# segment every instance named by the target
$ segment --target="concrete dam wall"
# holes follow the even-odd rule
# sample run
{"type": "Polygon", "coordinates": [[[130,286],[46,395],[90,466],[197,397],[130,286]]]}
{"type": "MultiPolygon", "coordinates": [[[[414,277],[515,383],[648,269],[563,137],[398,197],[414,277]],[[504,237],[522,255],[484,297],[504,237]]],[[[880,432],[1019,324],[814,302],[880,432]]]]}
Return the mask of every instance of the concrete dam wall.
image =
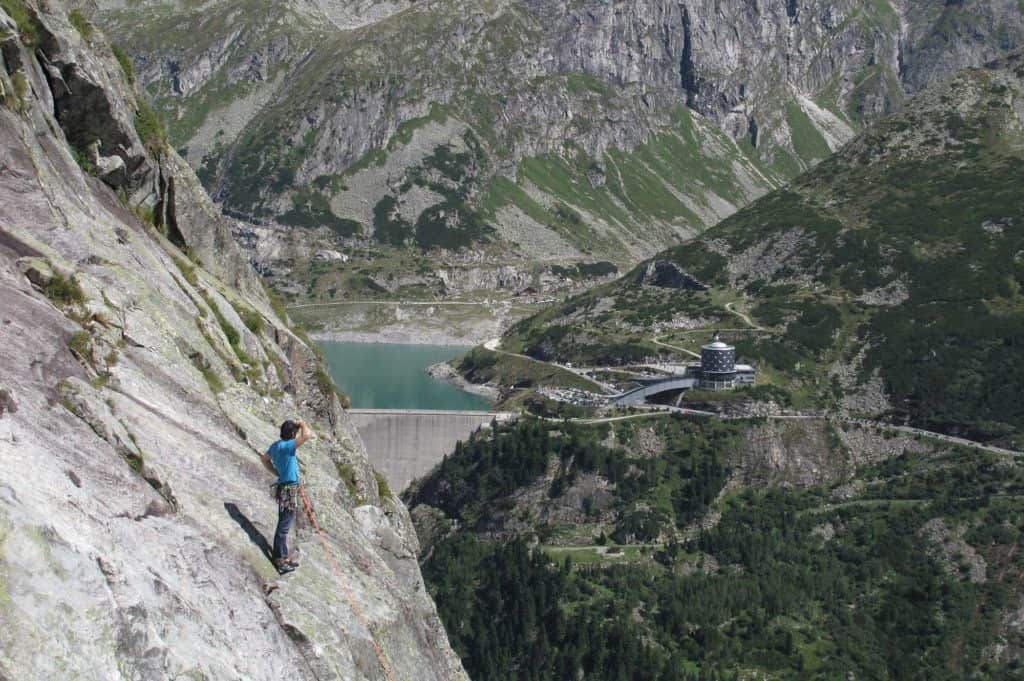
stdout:
{"type": "Polygon", "coordinates": [[[448,454],[452,453],[458,441],[467,439],[479,427],[489,425],[495,419],[502,421],[510,420],[514,414],[507,413],[405,410],[387,410],[353,409],[348,412],[366,447],[370,461],[386,478],[390,486],[397,492],[405,489],[412,480],[426,474],[448,454]]]}

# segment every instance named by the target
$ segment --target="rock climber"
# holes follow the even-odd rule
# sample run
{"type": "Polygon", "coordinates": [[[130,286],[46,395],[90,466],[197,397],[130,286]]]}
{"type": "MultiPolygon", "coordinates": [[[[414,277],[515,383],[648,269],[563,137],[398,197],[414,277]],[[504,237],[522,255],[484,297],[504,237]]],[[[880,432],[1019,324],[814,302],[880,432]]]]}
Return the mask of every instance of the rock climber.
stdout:
{"type": "Polygon", "coordinates": [[[311,438],[312,432],[303,419],[285,421],[280,428],[280,439],[272,445],[261,457],[264,465],[278,474],[278,480],[275,486],[275,497],[278,504],[278,521],[274,537],[272,558],[279,573],[284,574],[295,570],[299,563],[289,553],[287,545],[287,536],[295,518],[299,493],[299,468],[296,449],[311,438]]]}

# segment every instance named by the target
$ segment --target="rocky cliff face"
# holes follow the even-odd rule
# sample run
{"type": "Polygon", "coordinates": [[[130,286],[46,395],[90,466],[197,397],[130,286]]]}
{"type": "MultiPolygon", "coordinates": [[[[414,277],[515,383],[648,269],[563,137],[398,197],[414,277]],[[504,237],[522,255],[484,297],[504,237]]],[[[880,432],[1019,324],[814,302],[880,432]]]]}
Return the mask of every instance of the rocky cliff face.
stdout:
{"type": "Polygon", "coordinates": [[[52,0],[45,7],[4,1],[0,19],[0,456],[0,604],[5,625],[0,636],[0,677],[13,678],[385,679],[373,646],[378,644],[397,679],[457,679],[465,676],[424,589],[416,560],[417,542],[405,509],[376,478],[315,353],[278,315],[230,235],[230,223],[220,216],[185,163],[169,150],[97,29],[52,0]],[[317,438],[302,452],[306,485],[341,573],[340,582],[312,531],[301,523],[294,537],[304,563],[298,572],[279,580],[267,556],[277,513],[257,454],[275,439],[275,424],[298,413],[314,421],[317,438]]]}
{"type": "Polygon", "coordinates": [[[273,12],[258,4],[225,0],[201,4],[100,2],[98,16],[135,55],[142,79],[171,118],[174,140],[229,211],[278,226],[281,233],[349,245],[373,239],[389,247],[417,246],[426,250],[475,248],[500,261],[521,257],[564,261],[598,256],[629,262],[713,224],[847,141],[861,122],[899,106],[906,94],[961,67],[980,63],[1021,42],[1024,17],[1016,0],[945,2],[929,0],[747,2],[564,2],[556,0],[404,3],[275,3],[273,12]]]}

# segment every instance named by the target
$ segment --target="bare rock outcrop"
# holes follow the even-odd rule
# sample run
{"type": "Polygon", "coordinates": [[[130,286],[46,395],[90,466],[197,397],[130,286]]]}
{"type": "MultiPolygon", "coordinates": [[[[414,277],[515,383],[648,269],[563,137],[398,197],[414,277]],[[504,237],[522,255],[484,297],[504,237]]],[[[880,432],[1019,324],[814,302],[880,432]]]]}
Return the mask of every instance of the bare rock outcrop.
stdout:
{"type": "Polygon", "coordinates": [[[775,420],[750,426],[744,434],[745,442],[736,461],[731,485],[759,486],[768,485],[791,488],[797,488],[837,481],[853,472],[853,464],[846,449],[838,441],[832,424],[825,420],[791,421],[775,420]]]}
{"type": "Polygon", "coordinates": [[[637,283],[642,285],[663,288],[698,291],[707,291],[709,287],[682,270],[674,263],[664,260],[653,260],[637,275],[637,283]]]}
{"type": "Polygon", "coordinates": [[[67,21],[67,8],[52,0],[43,9],[29,3],[21,26],[0,10],[0,293],[0,509],[0,659],[3,678],[154,679],[383,679],[374,644],[383,650],[398,679],[465,679],[420,577],[415,536],[406,508],[379,489],[361,443],[344,415],[315,354],[277,315],[191,171],[171,150],[142,142],[134,123],[139,100],[97,31],[86,38],[67,21]],[[314,421],[317,438],[302,452],[305,483],[340,575],[307,525],[294,536],[304,565],[286,579],[279,578],[267,555],[277,513],[257,454],[276,438],[276,424],[299,413],[314,421]],[[121,160],[98,168],[79,152],[97,140],[100,155],[121,160]]]}

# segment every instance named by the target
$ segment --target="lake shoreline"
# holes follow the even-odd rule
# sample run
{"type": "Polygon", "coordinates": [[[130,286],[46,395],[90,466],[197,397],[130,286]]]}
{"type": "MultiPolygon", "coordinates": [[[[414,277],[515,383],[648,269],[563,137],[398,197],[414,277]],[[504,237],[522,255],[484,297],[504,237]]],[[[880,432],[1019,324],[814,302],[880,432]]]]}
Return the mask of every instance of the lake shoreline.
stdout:
{"type": "Polygon", "coordinates": [[[500,393],[497,387],[485,384],[473,384],[468,381],[453,367],[447,362],[442,362],[429,366],[426,370],[427,374],[435,379],[452,385],[465,392],[476,395],[488,400],[492,405],[496,405],[500,398],[500,393]]]}
{"type": "Polygon", "coordinates": [[[444,411],[490,411],[495,404],[496,391],[472,385],[465,381],[446,363],[470,350],[470,346],[432,343],[387,343],[378,337],[371,343],[348,340],[340,341],[318,339],[317,343],[326,359],[332,377],[340,389],[351,397],[353,409],[426,409],[444,411]]]}
{"type": "Polygon", "coordinates": [[[310,337],[317,342],[351,343],[385,345],[440,346],[463,348],[468,351],[488,340],[492,336],[456,337],[440,330],[431,330],[419,328],[414,330],[406,329],[390,329],[371,332],[345,331],[320,331],[310,333],[310,337]]]}

